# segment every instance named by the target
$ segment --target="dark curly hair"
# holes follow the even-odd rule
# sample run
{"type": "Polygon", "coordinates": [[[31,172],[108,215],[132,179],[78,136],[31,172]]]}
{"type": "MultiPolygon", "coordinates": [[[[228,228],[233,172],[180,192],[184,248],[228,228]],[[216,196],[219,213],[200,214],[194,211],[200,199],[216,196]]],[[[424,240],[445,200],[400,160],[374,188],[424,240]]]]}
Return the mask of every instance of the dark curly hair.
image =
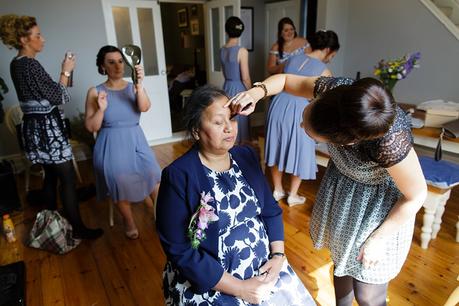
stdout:
{"type": "Polygon", "coordinates": [[[364,78],[355,82],[351,85],[345,85],[339,86],[320,95],[311,105],[310,113],[308,118],[312,129],[318,134],[327,139],[332,143],[337,144],[344,145],[377,138],[382,136],[388,131],[394,120],[396,111],[394,98],[381,82],[373,78],[364,78]]]}
{"type": "Polygon", "coordinates": [[[105,45],[107,46],[103,46],[98,52],[96,60],[96,66],[97,64],[99,74],[105,75],[104,74],[104,70],[102,66],[104,62],[106,54],[108,53],[115,52],[119,52],[123,58],[124,60],[124,56],[119,48],[116,47],[111,45],[105,45]]]}
{"type": "Polygon", "coordinates": [[[18,50],[22,49],[22,45],[20,40],[22,37],[26,37],[30,35],[30,31],[34,26],[38,26],[35,17],[27,16],[20,16],[12,14],[0,16],[0,37],[3,43],[10,48],[14,48],[18,50]]]}

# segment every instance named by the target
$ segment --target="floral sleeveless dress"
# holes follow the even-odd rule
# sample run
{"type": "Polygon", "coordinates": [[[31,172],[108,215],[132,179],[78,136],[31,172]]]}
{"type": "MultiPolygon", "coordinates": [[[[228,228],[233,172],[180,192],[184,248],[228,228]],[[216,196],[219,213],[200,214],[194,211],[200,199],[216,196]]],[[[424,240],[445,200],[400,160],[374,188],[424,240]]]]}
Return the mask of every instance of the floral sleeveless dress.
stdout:
{"type": "MultiPolygon", "coordinates": [[[[310,232],[315,248],[325,247],[329,249],[334,263],[334,275],[339,276],[350,276],[363,282],[374,284],[381,284],[386,283],[398,274],[407,256],[411,243],[414,227],[415,215],[386,240],[385,255],[374,268],[366,269],[357,258],[362,245],[374,230],[378,228],[385,219],[392,208],[401,196],[400,192],[386,169],[402,161],[408,154],[412,147],[412,137],[409,119],[401,109],[397,106],[397,112],[393,123],[386,134],[375,140],[365,141],[352,145],[340,145],[328,144],[330,159],[325,174],[322,179],[313,209],[310,226],[310,232]]],[[[348,78],[321,77],[316,81],[315,90],[315,96],[341,85],[351,85],[354,81],[348,78]]]]}
{"type": "MultiPolygon", "coordinates": [[[[217,172],[204,167],[214,192],[217,205],[217,214],[219,218],[219,231],[218,256],[225,271],[240,279],[247,279],[259,275],[259,268],[268,260],[269,248],[269,241],[265,227],[261,217],[261,208],[253,190],[245,179],[236,162],[232,159],[232,166],[228,171],[217,172]]],[[[166,295],[166,305],[197,305],[201,306],[212,305],[229,305],[233,306],[253,305],[235,297],[212,290],[203,294],[194,294],[190,288],[190,283],[180,275],[179,271],[167,264],[164,274],[165,288],[174,288],[166,295]]],[[[286,260],[284,262],[280,275],[270,298],[259,305],[266,306],[299,306],[316,305],[311,296],[286,260]]]]}

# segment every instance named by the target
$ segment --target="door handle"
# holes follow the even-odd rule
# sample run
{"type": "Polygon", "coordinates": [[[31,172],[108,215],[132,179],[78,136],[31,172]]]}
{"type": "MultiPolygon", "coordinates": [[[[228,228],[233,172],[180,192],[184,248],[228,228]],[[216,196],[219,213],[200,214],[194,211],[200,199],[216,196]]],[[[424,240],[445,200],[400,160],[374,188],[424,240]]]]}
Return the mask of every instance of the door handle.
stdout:
{"type": "Polygon", "coordinates": [[[165,70],[161,70],[160,74],[161,72],[161,75],[166,75],[166,71],[165,70]]]}

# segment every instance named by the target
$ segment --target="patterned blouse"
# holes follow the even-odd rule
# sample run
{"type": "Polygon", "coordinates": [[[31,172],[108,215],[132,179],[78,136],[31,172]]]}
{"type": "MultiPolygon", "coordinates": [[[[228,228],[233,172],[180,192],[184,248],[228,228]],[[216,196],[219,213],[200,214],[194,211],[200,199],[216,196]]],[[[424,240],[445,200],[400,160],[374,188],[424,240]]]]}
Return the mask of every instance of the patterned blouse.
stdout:
{"type": "Polygon", "coordinates": [[[66,103],[70,101],[70,96],[65,86],[52,80],[52,79],[37,60],[25,56],[21,56],[13,59],[10,65],[10,72],[19,100],[22,112],[24,113],[22,131],[24,146],[28,159],[33,163],[46,164],[55,164],[65,162],[72,159],[72,154],[70,145],[68,141],[62,116],[57,106],[66,103]]]}
{"type": "MultiPolygon", "coordinates": [[[[367,269],[357,259],[361,247],[367,239],[384,221],[394,205],[402,195],[386,168],[393,166],[403,160],[409,153],[412,147],[412,138],[409,119],[401,109],[397,106],[394,120],[388,131],[382,137],[349,145],[328,144],[330,159],[325,173],[322,179],[313,209],[310,225],[311,237],[316,248],[327,247],[330,251],[334,266],[334,276],[350,276],[365,283],[376,284],[386,283],[398,274],[405,260],[409,250],[413,234],[415,214],[395,232],[389,235],[384,243],[384,255],[375,267],[367,269]]],[[[314,97],[342,85],[352,85],[354,81],[348,78],[342,78],[320,77],[315,83],[314,97]]]]}

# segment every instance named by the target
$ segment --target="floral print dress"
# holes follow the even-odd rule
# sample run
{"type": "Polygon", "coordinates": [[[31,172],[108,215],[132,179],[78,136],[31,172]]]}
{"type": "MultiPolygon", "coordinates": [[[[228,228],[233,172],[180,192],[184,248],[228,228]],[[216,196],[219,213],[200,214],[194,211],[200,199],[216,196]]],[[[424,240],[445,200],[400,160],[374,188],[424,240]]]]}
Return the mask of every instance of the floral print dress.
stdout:
{"type": "MultiPolygon", "coordinates": [[[[330,153],[330,160],[320,186],[313,209],[310,226],[311,237],[316,248],[326,248],[330,250],[334,265],[334,275],[339,277],[350,276],[362,282],[373,284],[384,284],[394,278],[399,272],[406,258],[411,245],[414,228],[415,215],[386,239],[384,254],[376,266],[369,269],[365,268],[357,258],[361,248],[367,239],[384,221],[395,204],[402,195],[386,169],[405,159],[412,147],[412,139],[410,123],[409,119],[398,106],[394,121],[385,135],[377,139],[364,141],[351,145],[341,145],[328,144],[328,149],[330,153]]],[[[315,82],[315,96],[342,85],[349,85],[353,83],[352,79],[344,78],[322,77],[315,82]]]]}
{"type": "MultiPolygon", "coordinates": [[[[239,279],[248,279],[258,275],[260,267],[268,260],[269,250],[269,241],[265,227],[261,217],[261,209],[254,191],[247,182],[236,162],[232,159],[232,166],[229,170],[221,172],[214,171],[204,167],[214,192],[217,205],[217,214],[219,218],[219,232],[218,253],[221,264],[228,273],[239,279]]],[[[213,290],[203,294],[194,294],[188,281],[168,262],[164,274],[165,288],[169,288],[170,292],[165,293],[166,305],[194,305],[198,306],[213,305],[224,305],[239,306],[251,304],[235,297],[213,290]]],[[[314,301],[287,261],[285,261],[274,289],[269,298],[260,305],[264,306],[277,305],[287,306],[292,305],[315,305],[314,301]]]]}

